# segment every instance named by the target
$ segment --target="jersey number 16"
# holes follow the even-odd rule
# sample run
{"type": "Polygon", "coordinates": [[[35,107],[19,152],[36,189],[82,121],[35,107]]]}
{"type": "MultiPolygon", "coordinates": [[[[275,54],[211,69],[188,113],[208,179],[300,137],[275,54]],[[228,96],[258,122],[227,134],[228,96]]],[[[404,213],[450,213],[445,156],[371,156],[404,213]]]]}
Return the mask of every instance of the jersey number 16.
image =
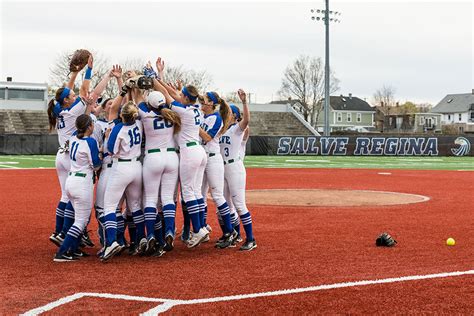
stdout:
{"type": "Polygon", "coordinates": [[[139,128],[137,127],[136,126],[133,130],[133,132],[132,134],[132,130],[129,130],[128,134],[130,138],[130,147],[133,147],[133,145],[136,145],[141,143],[141,136],[139,132],[139,128]]]}

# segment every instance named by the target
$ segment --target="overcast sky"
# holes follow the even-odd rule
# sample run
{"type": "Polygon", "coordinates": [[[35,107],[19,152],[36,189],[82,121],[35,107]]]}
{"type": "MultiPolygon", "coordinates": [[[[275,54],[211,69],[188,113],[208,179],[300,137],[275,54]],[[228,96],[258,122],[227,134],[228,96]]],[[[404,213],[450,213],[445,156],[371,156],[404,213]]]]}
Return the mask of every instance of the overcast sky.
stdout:
{"type": "MultiPolygon", "coordinates": [[[[311,20],[310,8],[323,8],[325,1],[299,2],[235,2],[225,1],[215,2],[97,1],[93,3],[65,1],[0,1],[1,35],[0,81],[4,81],[9,75],[16,81],[29,82],[47,82],[50,68],[58,54],[64,51],[85,48],[96,50],[115,63],[135,57],[154,61],[159,54],[168,63],[196,70],[205,70],[214,78],[212,87],[223,94],[241,87],[255,94],[258,102],[263,103],[276,99],[284,70],[297,56],[303,54],[324,57],[324,25],[311,20]]],[[[385,85],[395,87],[397,99],[401,101],[429,102],[435,104],[448,93],[468,93],[474,88],[473,65],[473,1],[343,1],[331,0],[331,10],[342,11],[341,23],[331,25],[331,66],[340,80],[340,89],[336,94],[351,94],[370,100],[375,91],[385,85]]]]}

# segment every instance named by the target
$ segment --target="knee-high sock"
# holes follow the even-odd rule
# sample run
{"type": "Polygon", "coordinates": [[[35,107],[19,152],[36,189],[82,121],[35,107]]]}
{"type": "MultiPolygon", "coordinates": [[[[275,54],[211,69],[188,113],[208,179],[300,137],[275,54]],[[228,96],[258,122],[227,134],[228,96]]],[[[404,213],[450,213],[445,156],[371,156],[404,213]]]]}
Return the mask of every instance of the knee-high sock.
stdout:
{"type": "Polygon", "coordinates": [[[202,227],[206,227],[206,214],[205,214],[207,210],[205,205],[204,200],[203,198],[197,200],[199,207],[199,214],[200,226],[202,227]]]}
{"type": "Polygon", "coordinates": [[[63,254],[69,250],[76,250],[79,243],[79,237],[82,232],[81,232],[79,228],[73,225],[68,231],[68,232],[61,246],[58,251],[59,254],[63,254]]]}
{"type": "Polygon", "coordinates": [[[124,237],[125,229],[125,225],[123,215],[120,210],[116,210],[117,231],[117,241],[120,245],[124,245],[125,243],[124,237]]]}
{"type": "Polygon", "coordinates": [[[157,212],[156,208],[152,207],[146,207],[144,210],[144,215],[147,239],[148,239],[155,235],[154,231],[155,229],[155,224],[157,217],[157,212]]]}
{"type": "Polygon", "coordinates": [[[127,215],[126,218],[126,222],[129,234],[130,242],[131,243],[136,243],[137,234],[136,233],[136,227],[131,216],[127,215]]]}
{"type": "Polygon", "coordinates": [[[190,224],[191,226],[190,219],[191,219],[189,213],[187,209],[186,202],[185,204],[184,200],[181,200],[182,211],[183,215],[183,221],[184,229],[188,231],[190,230],[190,224]]]}
{"type": "Polygon", "coordinates": [[[158,213],[157,213],[155,218],[154,229],[154,234],[156,239],[160,245],[164,245],[163,233],[162,226],[162,219],[160,214],[158,213]]]}
{"type": "Polygon", "coordinates": [[[196,233],[200,230],[201,226],[201,223],[199,215],[199,205],[197,200],[193,200],[195,201],[186,202],[186,208],[190,216],[193,227],[193,232],[196,233]]]}
{"type": "Polygon", "coordinates": [[[117,238],[117,223],[116,214],[117,213],[113,212],[106,215],[105,214],[104,220],[104,224],[106,235],[106,246],[110,246],[117,238]]]}
{"type": "Polygon", "coordinates": [[[63,202],[59,202],[57,207],[56,210],[56,216],[55,233],[60,233],[62,230],[64,219],[64,214],[67,203],[63,202]]]}
{"type": "Polygon", "coordinates": [[[240,236],[240,224],[239,215],[238,217],[237,213],[231,213],[231,220],[233,227],[233,228],[240,236]]]}
{"type": "Polygon", "coordinates": [[[168,204],[163,206],[163,214],[165,230],[165,235],[166,235],[170,234],[174,236],[175,232],[175,223],[176,209],[175,204],[168,204]]]}
{"type": "Polygon", "coordinates": [[[74,209],[71,202],[69,202],[66,207],[65,210],[64,215],[64,219],[62,231],[62,232],[65,236],[72,225],[73,225],[75,216],[74,211],[74,209]]]}
{"type": "Polygon", "coordinates": [[[252,220],[250,212],[248,212],[240,216],[246,235],[247,242],[248,241],[250,241],[254,239],[253,235],[252,226],[252,220]]]}
{"type": "Polygon", "coordinates": [[[145,238],[145,232],[144,215],[142,211],[143,210],[138,210],[134,212],[132,212],[133,221],[135,224],[137,233],[136,234],[136,242],[138,242],[143,238],[145,238]]]}
{"type": "Polygon", "coordinates": [[[218,206],[219,218],[220,218],[222,222],[222,226],[224,227],[223,232],[226,233],[231,233],[233,229],[231,221],[230,213],[230,209],[227,203],[227,201],[220,206],[218,206]]]}

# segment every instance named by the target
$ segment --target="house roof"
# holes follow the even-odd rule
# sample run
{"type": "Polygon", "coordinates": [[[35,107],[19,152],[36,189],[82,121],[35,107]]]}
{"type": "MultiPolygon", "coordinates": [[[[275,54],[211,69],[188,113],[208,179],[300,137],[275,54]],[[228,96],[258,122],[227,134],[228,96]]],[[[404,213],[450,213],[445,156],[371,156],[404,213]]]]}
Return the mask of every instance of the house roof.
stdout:
{"type": "Polygon", "coordinates": [[[430,112],[437,113],[455,113],[466,112],[473,108],[474,108],[474,93],[467,93],[463,94],[449,94],[444,97],[430,112]]]}
{"type": "Polygon", "coordinates": [[[352,96],[339,96],[330,96],[330,104],[333,109],[337,111],[358,111],[375,112],[375,109],[372,107],[365,101],[359,98],[352,96]]]}

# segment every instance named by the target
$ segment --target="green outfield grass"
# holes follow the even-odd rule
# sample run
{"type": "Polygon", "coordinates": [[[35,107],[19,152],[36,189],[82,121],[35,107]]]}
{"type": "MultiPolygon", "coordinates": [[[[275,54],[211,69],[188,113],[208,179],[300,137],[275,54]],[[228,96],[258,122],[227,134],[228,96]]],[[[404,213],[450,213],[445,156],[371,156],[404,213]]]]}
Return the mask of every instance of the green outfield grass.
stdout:
{"type": "MultiPolygon", "coordinates": [[[[474,170],[474,157],[391,157],[383,156],[379,157],[335,156],[247,156],[244,164],[248,167],[275,168],[356,168],[379,169],[407,169],[430,170],[474,170]]],[[[33,155],[29,156],[0,156],[0,168],[54,168],[55,156],[49,155],[33,155]]]]}

